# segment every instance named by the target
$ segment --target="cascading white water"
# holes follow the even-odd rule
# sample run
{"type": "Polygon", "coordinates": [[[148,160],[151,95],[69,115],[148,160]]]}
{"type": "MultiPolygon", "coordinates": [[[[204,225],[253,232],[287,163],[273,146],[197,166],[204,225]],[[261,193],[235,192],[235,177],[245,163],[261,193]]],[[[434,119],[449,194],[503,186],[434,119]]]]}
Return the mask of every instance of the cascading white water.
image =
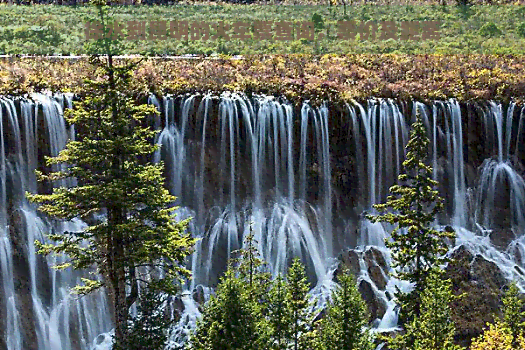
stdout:
{"type": "MultiPolygon", "coordinates": [[[[34,172],[39,167],[38,160],[45,155],[55,156],[62,149],[71,135],[63,118],[63,108],[72,106],[72,94],[61,95],[57,98],[42,94],[33,94],[30,99],[0,99],[0,126],[1,136],[0,161],[2,194],[0,203],[1,221],[0,229],[1,237],[0,261],[2,273],[2,300],[6,301],[2,306],[5,319],[5,346],[10,350],[40,349],[89,350],[96,335],[111,329],[105,294],[101,292],[89,297],[81,298],[70,293],[70,288],[80,281],[80,273],[71,271],[57,271],[49,267],[57,263],[56,258],[44,258],[38,255],[34,244],[35,240],[45,241],[45,234],[53,232],[59,233],[68,230],[80,230],[85,224],[79,221],[55,223],[37,214],[35,206],[28,203],[24,196],[25,191],[35,192],[38,188],[34,172]],[[17,265],[13,264],[16,257],[17,265]]],[[[61,181],[54,186],[73,186],[75,181],[61,181]]]]}
{"type": "MultiPolygon", "coordinates": [[[[301,121],[302,125],[301,138],[313,137],[319,147],[307,151],[305,142],[300,150],[299,172],[304,179],[307,166],[317,165],[322,183],[320,187],[322,200],[319,206],[307,205],[306,185],[302,186],[296,195],[295,160],[292,105],[266,97],[258,97],[253,102],[237,94],[224,94],[218,104],[217,124],[213,125],[208,119],[210,95],[204,96],[199,103],[196,118],[202,118],[200,135],[194,137],[202,144],[198,154],[199,164],[190,174],[187,166],[181,167],[182,172],[168,180],[176,196],[177,190],[197,184],[196,188],[183,194],[181,204],[196,209],[197,234],[202,236],[192,266],[194,278],[199,283],[208,283],[211,275],[216,275],[217,264],[225,267],[226,260],[218,261],[218,255],[224,254],[224,259],[228,259],[232,251],[240,248],[251,223],[262,255],[269,263],[272,272],[285,272],[286,266],[293,256],[302,256],[305,261],[309,260],[315,274],[319,279],[325,274],[326,258],[331,256],[330,239],[319,235],[318,230],[322,228],[326,232],[331,232],[331,190],[327,107],[313,109],[307,105],[303,106],[301,121]],[[220,135],[218,140],[214,140],[220,155],[217,160],[219,180],[211,207],[204,211],[205,171],[211,166],[206,163],[207,135],[220,135]],[[253,196],[243,199],[238,190],[240,185],[249,187],[248,191],[253,196]],[[244,142],[244,150],[240,146],[240,142],[244,142]]],[[[171,116],[174,110],[174,98],[164,97],[166,124],[159,138],[162,148],[156,155],[155,160],[163,160],[167,164],[181,164],[187,156],[184,146],[185,129],[188,125],[189,115],[195,95],[181,102],[181,116],[177,125],[171,116]]]]}
{"type": "MultiPolygon", "coordinates": [[[[184,342],[200,314],[192,292],[201,287],[204,300],[208,297],[233,250],[241,248],[246,235],[253,229],[260,251],[273,274],[284,273],[291,259],[298,255],[307,266],[309,276],[315,287],[311,291],[324,303],[329,297],[338,252],[333,249],[349,239],[337,235],[353,236],[358,264],[358,283],[367,283],[384,308],[384,314],[373,323],[378,330],[386,331],[397,327],[397,311],[392,297],[396,286],[407,291],[411,286],[388,277],[389,268],[377,270],[379,256],[370,253],[371,245],[389,263],[389,254],[383,243],[391,228],[363,219],[341,218],[344,223],[353,220],[358,233],[337,226],[341,208],[335,205],[334,162],[335,146],[331,140],[336,126],[328,106],[313,107],[308,103],[295,107],[287,101],[272,97],[224,93],[219,96],[210,93],[203,95],[152,97],[148,100],[164,114],[151,122],[161,131],[157,138],[160,148],[154,156],[154,161],[164,161],[169,191],[178,197],[178,219],[193,217],[189,230],[200,239],[189,262],[193,277],[182,297],[169,307],[181,318],[170,338],[172,349],[184,342]],[[386,280],[384,286],[379,285],[377,278],[386,280]]],[[[436,220],[436,225],[453,225],[458,233],[457,245],[463,244],[472,252],[497,263],[507,278],[520,279],[514,267],[521,264],[517,255],[525,256],[524,228],[525,184],[516,164],[523,131],[524,111],[511,103],[504,114],[502,105],[490,102],[483,113],[487,158],[481,167],[473,198],[468,195],[464,154],[465,118],[457,101],[437,101],[430,105],[414,102],[409,116],[406,108],[389,99],[371,99],[366,104],[350,103],[346,109],[353,144],[344,146],[355,150],[356,174],[349,174],[359,193],[353,204],[357,213],[373,211],[372,206],[383,201],[402,170],[409,130],[416,108],[420,110],[430,138],[430,161],[434,168],[434,178],[440,182],[448,199],[449,213],[436,220]],[[514,236],[506,249],[496,249],[486,232],[501,224],[492,214],[504,188],[508,218],[514,236]]],[[[83,222],[55,223],[37,214],[34,207],[23,198],[24,191],[45,190],[35,182],[34,169],[42,167],[43,155],[56,155],[75,131],[62,118],[63,107],[72,107],[72,95],[34,95],[32,100],[0,99],[0,224],[1,312],[5,314],[6,347],[10,350],[22,350],[29,340],[40,350],[109,349],[111,324],[104,293],[77,300],[68,290],[80,277],[78,273],[48,269],[54,262],[52,258],[44,259],[35,253],[34,242],[52,229],[56,232],[82,229],[83,222]],[[22,276],[14,265],[15,247],[23,246],[28,269],[22,276]],[[32,303],[30,312],[34,329],[28,333],[22,310],[27,302],[32,303]],[[28,280],[28,294],[23,295],[17,290],[16,279],[28,280]],[[21,244],[14,232],[22,232],[25,237],[21,244]],[[47,296],[42,287],[46,282],[51,292],[47,296]],[[20,222],[15,224],[12,217],[15,212],[20,222]]],[[[54,184],[72,186],[74,182],[54,184]]]]}

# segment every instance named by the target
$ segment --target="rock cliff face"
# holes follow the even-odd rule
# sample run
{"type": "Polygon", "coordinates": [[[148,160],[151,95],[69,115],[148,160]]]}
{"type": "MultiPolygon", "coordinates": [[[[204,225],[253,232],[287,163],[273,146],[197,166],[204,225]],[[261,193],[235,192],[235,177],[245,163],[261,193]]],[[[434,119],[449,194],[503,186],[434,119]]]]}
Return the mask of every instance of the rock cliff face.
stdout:
{"type": "MultiPolygon", "coordinates": [[[[400,171],[411,122],[419,109],[431,141],[429,161],[435,170],[434,176],[440,183],[439,191],[447,203],[446,211],[438,220],[440,224],[454,226],[458,233],[457,248],[451,253],[458,259],[446,269],[457,293],[468,291],[474,296],[457,304],[458,340],[465,341],[478,333],[491,312],[499,310],[501,292],[508,278],[523,281],[525,214],[525,171],[524,114],[521,106],[492,103],[459,104],[455,101],[437,101],[432,104],[376,99],[344,106],[292,105],[279,98],[263,96],[248,97],[232,93],[218,96],[212,94],[157,98],[153,96],[148,100],[162,111],[162,118],[150,122],[161,131],[156,141],[163,146],[151,159],[165,162],[168,189],[179,198],[179,218],[192,216],[191,231],[201,238],[189,266],[195,277],[190,287],[194,295],[179,298],[173,304],[181,318],[180,336],[184,337],[198,313],[194,300],[201,303],[210,292],[202,286],[215,286],[233,250],[240,248],[251,223],[262,254],[273,273],[284,272],[293,256],[299,256],[307,266],[310,282],[322,281],[336,256],[357,276],[359,289],[367,302],[373,324],[383,330],[393,329],[397,322],[393,291],[396,285],[389,277],[389,257],[383,242],[389,233],[387,228],[364,220],[363,213],[384,200],[400,171]],[[472,311],[475,300],[481,306],[472,311]]],[[[82,222],[57,223],[41,216],[24,200],[23,192],[50,192],[53,186],[73,184],[36,184],[33,170],[50,171],[44,164],[45,156],[55,156],[75,130],[62,119],[62,111],[74,103],[71,95],[48,96],[34,95],[33,100],[0,98],[0,274],[0,326],[9,336],[0,341],[0,349],[87,350],[97,335],[112,329],[104,293],[82,300],[69,297],[69,289],[81,276],[72,272],[56,272],[49,267],[54,261],[35,255],[33,240],[44,239],[44,233],[83,229],[82,222]]],[[[108,337],[100,337],[97,342],[103,345],[108,337]]]]}
{"type": "MultiPolygon", "coordinates": [[[[473,338],[478,337],[483,331],[487,324],[502,316],[502,298],[505,292],[508,282],[504,274],[498,265],[479,254],[474,254],[464,245],[460,245],[450,252],[451,262],[446,266],[445,273],[443,277],[452,281],[454,295],[464,295],[466,296],[454,301],[451,305],[453,319],[456,325],[456,341],[463,346],[468,346],[473,338]]],[[[335,281],[344,265],[355,276],[358,282],[358,288],[368,307],[371,322],[384,317],[388,305],[395,290],[387,283],[388,265],[384,256],[388,254],[373,247],[368,247],[365,251],[358,249],[352,249],[342,252],[339,257],[340,264],[335,274],[335,281]],[[381,297],[386,295],[386,299],[381,297]]],[[[524,277],[520,268],[517,264],[514,269],[524,277]]]]}

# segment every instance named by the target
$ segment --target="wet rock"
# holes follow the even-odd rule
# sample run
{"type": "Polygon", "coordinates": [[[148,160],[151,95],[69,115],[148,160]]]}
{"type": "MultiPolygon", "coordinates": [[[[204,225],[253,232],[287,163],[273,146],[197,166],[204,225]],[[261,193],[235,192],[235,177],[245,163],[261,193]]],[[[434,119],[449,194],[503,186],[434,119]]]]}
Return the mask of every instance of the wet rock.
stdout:
{"type": "Polygon", "coordinates": [[[489,289],[501,289],[506,285],[506,281],[501,271],[497,265],[493,262],[487,260],[480,255],[476,255],[471,265],[471,271],[473,279],[480,283],[482,287],[489,289]]]}
{"type": "Polygon", "coordinates": [[[205,295],[203,287],[200,285],[193,290],[192,296],[196,303],[200,305],[203,305],[205,301],[205,295]]]}
{"type": "Polygon", "coordinates": [[[473,338],[480,335],[488,322],[494,322],[494,316],[501,315],[500,302],[503,294],[502,287],[506,284],[500,269],[496,265],[479,255],[474,256],[464,246],[460,246],[452,255],[453,261],[446,267],[445,277],[451,279],[453,287],[453,291],[455,295],[461,295],[466,292],[466,297],[453,301],[451,306],[452,312],[452,318],[456,324],[456,339],[458,343],[464,346],[468,346],[473,338]]]}
{"type": "Polygon", "coordinates": [[[71,307],[70,309],[69,324],[69,329],[71,349],[74,350],[82,350],[80,335],[81,334],[80,329],[82,326],[79,324],[78,319],[79,315],[76,307],[71,307]]]}
{"type": "Polygon", "coordinates": [[[22,344],[22,349],[38,349],[38,343],[36,331],[35,319],[33,313],[33,299],[31,293],[31,283],[29,274],[30,268],[28,259],[27,244],[27,234],[23,214],[18,210],[12,210],[10,213],[10,235],[12,247],[13,269],[15,285],[14,286],[21,326],[22,344]]]}
{"type": "Polygon", "coordinates": [[[171,300],[171,305],[174,311],[173,313],[175,322],[177,322],[180,320],[185,308],[184,303],[181,298],[185,296],[180,296],[173,297],[171,300]]]}
{"type": "Polygon", "coordinates": [[[339,266],[334,274],[336,283],[337,281],[337,276],[341,274],[344,267],[348,268],[353,275],[357,277],[360,272],[359,257],[356,251],[351,249],[343,252],[339,255],[339,261],[341,262],[339,266]]]}
{"type": "Polygon", "coordinates": [[[368,273],[371,279],[374,283],[379,289],[384,290],[388,281],[386,277],[388,273],[386,262],[381,251],[371,246],[365,253],[364,258],[365,262],[368,267],[368,273]]]}
{"type": "Polygon", "coordinates": [[[368,267],[368,273],[372,281],[373,281],[377,288],[384,290],[387,284],[387,281],[381,268],[375,264],[373,265],[368,267]]]}
{"type": "MultiPolygon", "coordinates": [[[[504,227],[500,226],[499,228],[493,229],[489,236],[492,244],[501,250],[504,251],[508,246],[516,237],[514,231],[509,227],[504,227]]],[[[510,213],[503,213],[499,215],[510,215],[510,213]]]]}
{"type": "Polygon", "coordinates": [[[365,253],[365,262],[369,265],[373,262],[374,262],[383,269],[386,270],[387,264],[382,252],[376,248],[374,247],[369,247],[365,253]]]}
{"type": "Polygon", "coordinates": [[[370,318],[370,322],[378,318],[382,318],[386,311],[386,306],[383,301],[378,298],[374,292],[372,285],[366,280],[362,280],[359,284],[358,289],[363,299],[367,305],[370,318]]]}

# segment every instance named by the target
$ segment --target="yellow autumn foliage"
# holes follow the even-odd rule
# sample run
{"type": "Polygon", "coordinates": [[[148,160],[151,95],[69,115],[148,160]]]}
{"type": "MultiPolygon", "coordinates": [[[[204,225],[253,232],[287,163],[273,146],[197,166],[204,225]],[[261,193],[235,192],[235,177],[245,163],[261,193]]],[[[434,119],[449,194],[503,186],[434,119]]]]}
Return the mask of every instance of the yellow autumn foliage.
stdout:
{"type": "Polygon", "coordinates": [[[525,338],[521,335],[518,340],[518,344],[519,344],[517,349],[512,346],[512,336],[510,331],[508,327],[504,324],[500,323],[490,324],[488,329],[478,338],[474,340],[470,349],[471,350],[525,350],[525,338]]]}

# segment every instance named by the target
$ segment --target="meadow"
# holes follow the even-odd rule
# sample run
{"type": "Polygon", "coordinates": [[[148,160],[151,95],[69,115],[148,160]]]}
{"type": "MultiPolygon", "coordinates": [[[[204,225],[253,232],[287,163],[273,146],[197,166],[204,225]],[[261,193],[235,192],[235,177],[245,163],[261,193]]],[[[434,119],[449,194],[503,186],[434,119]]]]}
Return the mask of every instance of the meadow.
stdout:
{"type": "MultiPolygon", "coordinates": [[[[381,5],[373,4],[362,4],[348,5],[345,12],[344,6],[310,5],[247,5],[211,4],[206,5],[111,6],[112,15],[118,22],[141,21],[149,24],[154,21],[182,21],[216,23],[221,21],[230,26],[237,22],[252,24],[258,21],[271,21],[275,23],[282,21],[302,22],[310,21],[314,23],[316,35],[314,40],[303,38],[289,41],[263,40],[254,37],[243,40],[178,40],[171,38],[164,40],[126,40],[124,53],[159,56],[192,54],[205,56],[212,55],[290,54],[299,53],[322,55],[327,53],[348,54],[473,54],[525,54],[525,5],[484,5],[460,6],[432,4],[381,5]],[[337,26],[340,21],[354,21],[380,24],[385,21],[440,21],[440,37],[436,40],[403,40],[393,39],[381,40],[379,34],[366,39],[359,35],[352,39],[342,39],[337,36],[337,26]]],[[[34,5],[26,6],[2,4],[0,8],[0,54],[69,55],[80,55],[86,53],[84,27],[90,18],[96,18],[96,9],[89,6],[34,5]]]]}

